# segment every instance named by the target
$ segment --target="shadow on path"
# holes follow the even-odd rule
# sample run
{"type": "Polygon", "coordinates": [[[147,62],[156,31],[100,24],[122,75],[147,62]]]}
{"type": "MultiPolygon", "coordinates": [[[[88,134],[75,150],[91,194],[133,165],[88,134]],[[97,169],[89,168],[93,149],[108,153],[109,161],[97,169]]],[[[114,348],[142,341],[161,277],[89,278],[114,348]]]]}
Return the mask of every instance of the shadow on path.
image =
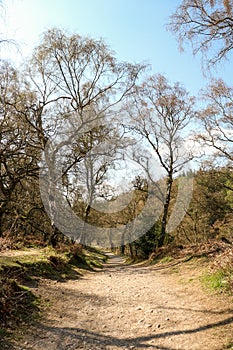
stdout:
{"type": "Polygon", "coordinates": [[[151,348],[149,349],[171,350],[175,350],[174,348],[161,345],[147,344],[146,342],[158,339],[188,334],[197,333],[210,329],[227,325],[233,323],[233,316],[218,322],[212,323],[206,325],[191,329],[184,329],[175,331],[167,332],[132,338],[124,338],[122,339],[107,335],[97,333],[89,331],[84,329],[67,327],[61,328],[57,327],[47,326],[39,324],[38,327],[39,334],[43,334],[45,332],[48,334],[49,338],[55,336],[57,345],[57,350],[64,350],[63,346],[65,339],[83,343],[84,341],[88,346],[92,346],[92,349],[98,349],[98,346],[114,346],[120,349],[133,346],[139,349],[144,349],[151,348]],[[96,348],[93,346],[97,346],[96,348]]]}

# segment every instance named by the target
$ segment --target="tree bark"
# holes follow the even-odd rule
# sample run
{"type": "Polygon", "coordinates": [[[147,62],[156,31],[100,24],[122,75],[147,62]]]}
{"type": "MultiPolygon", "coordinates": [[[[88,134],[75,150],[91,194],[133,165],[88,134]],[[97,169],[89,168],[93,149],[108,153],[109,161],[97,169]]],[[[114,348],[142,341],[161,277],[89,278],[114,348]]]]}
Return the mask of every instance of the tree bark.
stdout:
{"type": "Polygon", "coordinates": [[[168,218],[170,201],[171,199],[171,193],[173,181],[173,178],[172,173],[170,173],[167,180],[167,188],[165,200],[163,210],[162,224],[161,229],[160,236],[158,242],[158,247],[162,247],[164,245],[167,235],[167,231],[166,233],[168,218]]]}

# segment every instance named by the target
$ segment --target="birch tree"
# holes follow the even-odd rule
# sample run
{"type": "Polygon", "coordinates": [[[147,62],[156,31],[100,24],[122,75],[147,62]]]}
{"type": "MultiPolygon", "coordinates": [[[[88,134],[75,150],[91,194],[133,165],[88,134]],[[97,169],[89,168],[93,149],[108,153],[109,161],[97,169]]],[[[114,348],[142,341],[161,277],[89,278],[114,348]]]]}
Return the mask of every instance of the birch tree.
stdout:
{"type": "Polygon", "coordinates": [[[89,132],[104,118],[110,124],[113,117],[121,108],[121,103],[132,93],[134,85],[145,66],[138,64],[130,64],[126,62],[118,62],[114,54],[102,40],[94,40],[88,37],[82,37],[76,34],[69,35],[58,29],[51,29],[44,34],[41,44],[35,48],[32,59],[28,67],[28,76],[31,86],[37,97],[37,103],[29,107],[30,112],[26,119],[36,130],[45,158],[48,169],[49,181],[46,191],[48,193],[47,202],[54,232],[56,231],[55,223],[57,210],[55,201],[58,177],[63,177],[65,173],[84,159],[87,154],[91,149],[87,147],[85,149],[80,147],[82,135],[89,132]],[[56,159],[64,159],[63,153],[68,151],[69,155],[62,170],[58,175],[57,170],[60,166],[56,159]],[[54,143],[50,146],[48,140],[52,138],[54,143]],[[75,152],[71,149],[75,145],[75,152]]]}
{"type": "Polygon", "coordinates": [[[170,21],[168,25],[169,30],[176,35],[180,44],[180,48],[183,49],[183,44],[191,44],[194,55],[199,52],[203,54],[204,61],[210,66],[229,57],[233,47],[233,4],[232,0],[183,0],[176,10],[174,14],[170,17],[170,21]]]}
{"type": "Polygon", "coordinates": [[[202,133],[200,133],[198,137],[202,144],[213,148],[215,155],[221,158],[227,164],[232,167],[233,157],[233,87],[229,86],[221,79],[215,79],[204,89],[202,91],[202,97],[206,104],[206,106],[198,113],[198,118],[201,124],[204,129],[202,133]]]}
{"type": "MultiPolygon", "coordinates": [[[[166,239],[167,233],[167,227],[173,182],[175,174],[179,173],[188,161],[192,159],[192,154],[184,150],[184,141],[182,133],[188,125],[190,121],[195,115],[194,108],[194,98],[189,96],[187,91],[178,83],[171,85],[163,75],[155,75],[146,80],[142,85],[137,88],[138,95],[134,102],[135,107],[131,106],[128,111],[130,116],[132,128],[136,133],[142,136],[147,145],[155,156],[164,172],[166,179],[166,188],[163,203],[162,219],[160,236],[158,242],[159,246],[163,245],[166,239]]],[[[150,176],[151,180],[154,177],[150,176]]]]}

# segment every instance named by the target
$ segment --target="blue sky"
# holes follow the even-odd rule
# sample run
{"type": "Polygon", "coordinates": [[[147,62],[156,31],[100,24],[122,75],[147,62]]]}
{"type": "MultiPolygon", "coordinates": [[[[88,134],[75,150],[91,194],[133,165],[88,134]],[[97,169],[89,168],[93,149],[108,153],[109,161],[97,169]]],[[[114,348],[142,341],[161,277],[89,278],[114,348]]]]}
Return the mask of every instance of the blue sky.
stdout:
{"type": "MultiPolygon", "coordinates": [[[[95,38],[103,38],[116,53],[119,60],[134,62],[140,62],[145,61],[151,64],[151,73],[163,73],[171,82],[180,81],[191,94],[195,94],[208,83],[208,79],[203,76],[200,57],[193,57],[190,49],[183,53],[179,53],[178,44],[173,35],[166,31],[165,25],[169,17],[181,1],[177,0],[79,0],[5,0],[5,19],[4,28],[0,31],[19,42],[23,56],[30,55],[30,51],[39,41],[41,33],[51,27],[57,27],[67,29],[71,32],[76,32],[82,35],[89,35],[95,38]]],[[[213,74],[217,77],[221,76],[228,84],[233,84],[233,62],[227,62],[223,65],[213,74]]],[[[10,57],[16,60],[16,52],[9,48],[7,52],[1,52],[2,57],[10,57]]]]}

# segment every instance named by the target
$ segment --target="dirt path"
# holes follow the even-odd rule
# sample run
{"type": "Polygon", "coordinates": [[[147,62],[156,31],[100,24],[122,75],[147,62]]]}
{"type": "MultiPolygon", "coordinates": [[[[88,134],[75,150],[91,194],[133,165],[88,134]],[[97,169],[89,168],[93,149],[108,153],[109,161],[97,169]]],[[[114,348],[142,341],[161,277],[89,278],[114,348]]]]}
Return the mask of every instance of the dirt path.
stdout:
{"type": "Polygon", "coordinates": [[[80,279],[66,282],[43,282],[38,289],[48,301],[46,317],[24,335],[16,349],[51,350],[87,350],[104,349],[111,350],[134,349],[154,349],[221,350],[233,340],[233,304],[231,300],[214,295],[209,295],[201,289],[197,275],[201,271],[192,263],[168,267],[124,266],[121,258],[110,255],[109,264],[103,270],[96,272],[89,272],[80,279]]]}

